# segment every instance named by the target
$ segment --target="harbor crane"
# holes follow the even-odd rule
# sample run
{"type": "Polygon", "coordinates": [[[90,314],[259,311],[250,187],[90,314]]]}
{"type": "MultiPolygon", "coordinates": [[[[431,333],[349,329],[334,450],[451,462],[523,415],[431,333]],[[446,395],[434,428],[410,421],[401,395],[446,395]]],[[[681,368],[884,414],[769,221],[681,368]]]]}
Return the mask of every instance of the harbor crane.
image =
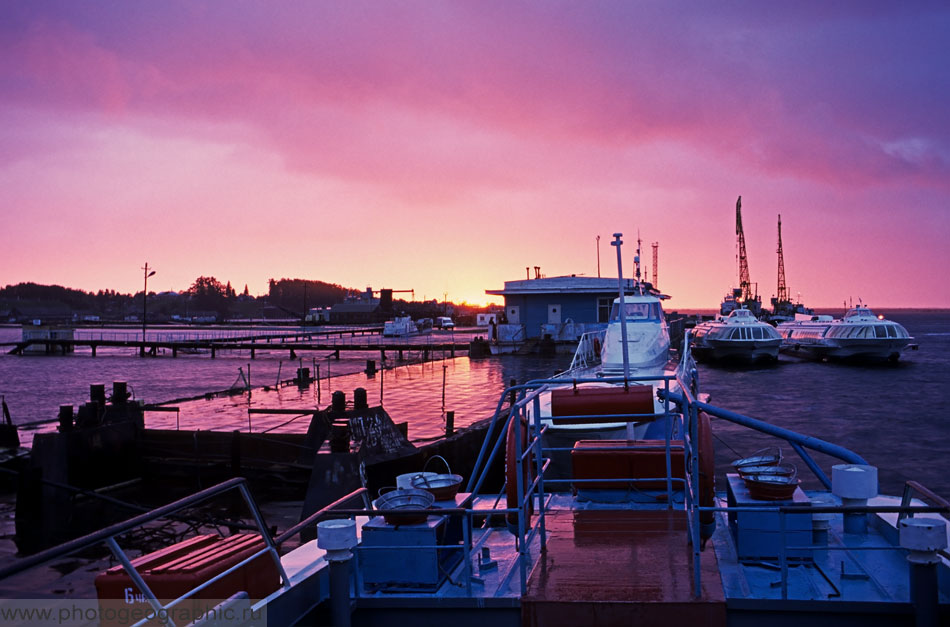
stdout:
{"type": "Polygon", "coordinates": [[[738,254],[739,278],[739,287],[733,290],[736,302],[749,309],[757,317],[761,312],[761,300],[754,289],[750,278],[743,227],[741,216],[741,194],[736,201],[736,227],[738,254]]]}
{"type": "Polygon", "coordinates": [[[781,229],[781,216],[779,213],[778,218],[778,245],[777,249],[778,261],[777,292],[772,304],[774,305],[778,302],[789,302],[788,288],[786,284],[781,229]]]}

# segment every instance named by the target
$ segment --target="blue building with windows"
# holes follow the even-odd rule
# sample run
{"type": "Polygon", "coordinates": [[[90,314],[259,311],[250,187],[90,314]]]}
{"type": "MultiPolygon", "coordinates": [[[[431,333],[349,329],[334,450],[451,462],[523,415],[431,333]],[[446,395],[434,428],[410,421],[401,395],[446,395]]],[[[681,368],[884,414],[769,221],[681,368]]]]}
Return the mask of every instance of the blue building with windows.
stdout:
{"type": "MultiPolygon", "coordinates": [[[[577,342],[583,333],[606,328],[612,303],[618,296],[618,278],[575,276],[567,276],[538,278],[505,282],[504,290],[486,290],[486,294],[503,296],[505,303],[505,320],[493,331],[495,344],[509,346],[514,350],[500,350],[496,352],[512,352],[525,343],[541,339],[548,335],[558,344],[572,344],[577,342]]],[[[636,280],[624,279],[626,293],[633,293],[636,280]]],[[[647,291],[653,289],[649,283],[642,283],[647,291]]]]}

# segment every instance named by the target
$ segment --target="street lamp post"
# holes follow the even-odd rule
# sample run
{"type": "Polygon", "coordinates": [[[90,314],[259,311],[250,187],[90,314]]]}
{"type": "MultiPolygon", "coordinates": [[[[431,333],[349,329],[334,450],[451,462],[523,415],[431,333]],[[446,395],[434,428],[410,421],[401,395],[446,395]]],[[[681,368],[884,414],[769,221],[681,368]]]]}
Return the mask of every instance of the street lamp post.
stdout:
{"type": "Polygon", "coordinates": [[[600,249],[599,245],[600,239],[600,235],[597,235],[596,238],[597,260],[597,275],[599,279],[601,277],[600,258],[600,249]]]}
{"type": "Polygon", "coordinates": [[[147,323],[147,279],[155,274],[155,270],[150,271],[147,261],[144,268],[143,308],[142,331],[142,344],[140,350],[140,356],[144,357],[145,355],[146,327],[147,323]]]}

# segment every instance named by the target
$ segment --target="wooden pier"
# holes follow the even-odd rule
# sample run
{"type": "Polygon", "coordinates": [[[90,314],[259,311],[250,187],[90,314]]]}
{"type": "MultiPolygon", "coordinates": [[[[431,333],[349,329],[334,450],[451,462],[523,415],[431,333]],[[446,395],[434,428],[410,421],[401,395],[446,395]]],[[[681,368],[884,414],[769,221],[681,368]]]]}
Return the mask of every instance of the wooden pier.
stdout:
{"type": "Polygon", "coordinates": [[[30,346],[43,346],[47,355],[71,353],[76,347],[89,347],[94,358],[99,347],[122,348],[134,348],[144,355],[157,356],[160,350],[170,351],[173,357],[178,357],[179,352],[190,354],[205,352],[215,359],[219,351],[248,351],[252,360],[258,351],[287,351],[291,359],[296,359],[299,352],[313,351],[328,352],[339,360],[341,351],[379,351],[381,360],[386,361],[386,352],[395,352],[401,360],[406,351],[422,352],[425,359],[439,352],[447,353],[454,357],[457,351],[466,351],[470,348],[468,342],[411,342],[405,339],[373,338],[372,342],[364,339],[350,338],[346,341],[317,341],[302,339],[299,334],[277,336],[179,340],[155,339],[139,340],[133,339],[81,338],[69,339],[34,339],[14,343],[10,354],[23,354],[30,346]]]}

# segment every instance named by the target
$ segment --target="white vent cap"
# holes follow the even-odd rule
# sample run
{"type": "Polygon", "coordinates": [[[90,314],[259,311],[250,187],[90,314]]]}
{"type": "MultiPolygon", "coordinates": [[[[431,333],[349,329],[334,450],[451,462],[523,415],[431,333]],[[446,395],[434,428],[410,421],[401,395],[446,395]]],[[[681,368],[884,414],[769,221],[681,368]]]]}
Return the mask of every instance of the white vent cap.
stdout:
{"type": "Polygon", "coordinates": [[[357,545],[356,523],[352,520],[329,520],[318,523],[317,547],[328,551],[349,550],[357,545]]]}
{"type": "Polygon", "coordinates": [[[832,467],[833,474],[832,479],[832,493],[843,499],[869,499],[878,495],[878,475],[877,468],[869,465],[849,464],[839,464],[832,467]]]}
{"type": "Polygon", "coordinates": [[[900,523],[900,546],[911,551],[937,551],[948,547],[946,522],[940,519],[914,517],[902,519],[900,523]]]}

